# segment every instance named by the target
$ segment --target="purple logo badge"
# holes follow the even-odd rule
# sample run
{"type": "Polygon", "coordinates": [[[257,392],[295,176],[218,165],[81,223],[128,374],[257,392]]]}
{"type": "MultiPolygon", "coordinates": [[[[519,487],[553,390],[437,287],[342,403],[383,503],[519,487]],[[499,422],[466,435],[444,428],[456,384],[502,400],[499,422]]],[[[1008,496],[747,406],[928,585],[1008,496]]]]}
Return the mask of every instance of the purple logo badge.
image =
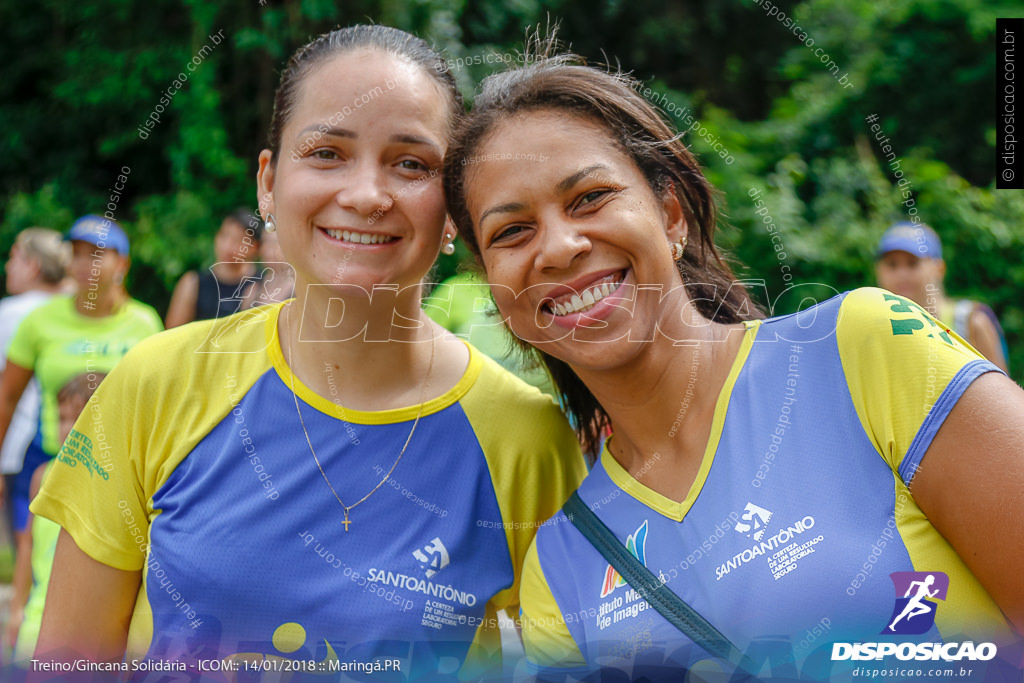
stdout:
{"type": "Polygon", "coordinates": [[[895,605],[887,627],[880,633],[885,634],[918,635],[926,633],[933,625],[938,604],[929,600],[946,600],[949,584],[949,577],[944,572],[895,572],[889,575],[893,582],[896,596],[895,605]]]}

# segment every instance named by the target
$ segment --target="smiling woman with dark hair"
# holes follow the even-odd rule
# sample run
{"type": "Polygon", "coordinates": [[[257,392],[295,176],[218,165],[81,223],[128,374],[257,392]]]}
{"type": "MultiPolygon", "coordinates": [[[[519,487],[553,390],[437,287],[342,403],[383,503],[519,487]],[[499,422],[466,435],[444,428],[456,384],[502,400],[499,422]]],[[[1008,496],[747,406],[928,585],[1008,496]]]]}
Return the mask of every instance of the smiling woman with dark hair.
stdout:
{"type": "MultiPolygon", "coordinates": [[[[796,676],[795,661],[807,678],[824,679],[849,664],[829,661],[832,643],[889,640],[994,642],[1001,648],[1015,641],[1010,624],[1024,627],[1024,496],[1024,392],[914,302],[879,289],[856,289],[793,315],[762,320],[714,246],[715,208],[711,188],[681,139],[624,75],[607,73],[563,57],[545,57],[485,80],[472,113],[448,150],[445,181],[450,215],[483,266],[499,311],[516,336],[539,351],[587,442],[594,442],[605,424],[615,429],[573,504],[537,534],[524,574],[522,618],[527,655],[544,678],[622,667],[635,679],[681,681],[684,670],[713,671],[727,659],[752,674],[796,676]],[[947,578],[933,623],[920,616],[880,635],[894,619],[894,586],[915,573],[947,578]]],[[[997,675],[998,661],[968,663],[997,675]]]]}

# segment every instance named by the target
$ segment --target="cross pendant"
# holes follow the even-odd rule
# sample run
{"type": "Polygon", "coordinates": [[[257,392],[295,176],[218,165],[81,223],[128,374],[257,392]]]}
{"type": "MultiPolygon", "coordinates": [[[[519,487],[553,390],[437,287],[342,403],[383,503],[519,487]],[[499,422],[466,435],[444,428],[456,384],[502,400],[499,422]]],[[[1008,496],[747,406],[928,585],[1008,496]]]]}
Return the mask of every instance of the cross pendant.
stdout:
{"type": "Polygon", "coordinates": [[[348,514],[347,510],[344,511],[345,517],[343,523],[345,527],[345,531],[348,532],[349,530],[350,521],[348,518],[348,514]]]}

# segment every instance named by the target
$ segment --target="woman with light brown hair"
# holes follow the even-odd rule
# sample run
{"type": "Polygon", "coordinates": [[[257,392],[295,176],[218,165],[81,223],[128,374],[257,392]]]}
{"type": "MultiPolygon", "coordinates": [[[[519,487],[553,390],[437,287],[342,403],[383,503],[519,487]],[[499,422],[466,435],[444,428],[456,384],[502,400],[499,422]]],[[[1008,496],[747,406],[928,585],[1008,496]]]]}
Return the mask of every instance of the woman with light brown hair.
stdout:
{"type": "MultiPolygon", "coordinates": [[[[0,360],[5,366],[8,345],[22,319],[30,312],[58,293],[66,274],[70,251],[59,232],[47,228],[33,227],[23,230],[18,234],[5,266],[7,296],[0,301],[0,360]]],[[[36,432],[40,398],[38,382],[34,380],[29,383],[17,404],[0,453],[0,467],[4,476],[0,483],[0,495],[5,501],[11,530],[20,529],[14,507],[16,483],[28,447],[36,432]]],[[[22,515],[27,514],[27,498],[22,505],[22,515]]]]}

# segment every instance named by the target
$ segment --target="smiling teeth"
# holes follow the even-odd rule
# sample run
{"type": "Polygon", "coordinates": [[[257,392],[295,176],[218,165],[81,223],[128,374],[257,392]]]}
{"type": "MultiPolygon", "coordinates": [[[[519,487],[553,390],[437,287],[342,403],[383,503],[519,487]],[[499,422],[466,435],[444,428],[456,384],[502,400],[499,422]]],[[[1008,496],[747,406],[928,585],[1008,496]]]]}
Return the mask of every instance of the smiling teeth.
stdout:
{"type": "Polygon", "coordinates": [[[394,238],[389,236],[377,234],[361,233],[346,230],[330,229],[324,229],[329,236],[342,241],[357,244],[380,244],[392,241],[394,238]]]}
{"type": "Polygon", "coordinates": [[[585,290],[582,295],[574,294],[568,300],[559,302],[550,302],[549,307],[555,314],[561,316],[583,312],[590,309],[597,303],[618,289],[621,282],[621,272],[609,277],[610,279],[592,286],[585,290]]]}

